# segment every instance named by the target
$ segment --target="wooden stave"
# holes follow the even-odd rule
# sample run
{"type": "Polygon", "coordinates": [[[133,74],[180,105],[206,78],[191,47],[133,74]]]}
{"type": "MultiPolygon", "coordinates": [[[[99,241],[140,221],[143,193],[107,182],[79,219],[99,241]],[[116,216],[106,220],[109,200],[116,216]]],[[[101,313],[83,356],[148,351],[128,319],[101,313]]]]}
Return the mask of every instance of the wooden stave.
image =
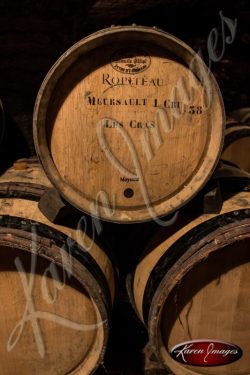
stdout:
{"type": "MultiPolygon", "coordinates": [[[[168,228],[162,228],[153,238],[149,243],[136,268],[132,275],[131,279],[132,285],[131,287],[135,292],[138,281],[142,286],[142,290],[145,290],[149,278],[152,271],[161,257],[162,257],[167,249],[173,246],[178,239],[183,237],[187,233],[192,230],[192,228],[198,225],[231,211],[232,207],[231,202],[234,202],[235,207],[242,208],[242,205],[249,196],[250,187],[249,182],[249,176],[246,176],[239,171],[239,175],[223,178],[219,172],[217,171],[223,193],[224,201],[220,214],[213,213],[203,214],[200,210],[202,202],[197,201],[198,209],[192,207],[194,202],[183,211],[185,212],[181,212],[176,222],[168,228]],[[230,187],[230,191],[228,193],[228,186],[230,187]],[[142,274],[145,270],[146,274],[142,274]],[[243,191],[239,193],[240,189],[243,191]],[[237,199],[239,203],[237,206],[237,199]],[[159,237],[160,241],[156,238],[159,237]]],[[[133,292],[134,295],[133,300],[137,299],[136,308],[140,318],[145,324],[148,322],[144,321],[142,305],[142,295],[135,298],[135,293],[133,292]]]]}
{"type": "MultiPolygon", "coordinates": [[[[237,241],[233,231],[237,229],[238,223],[240,228],[238,238],[250,238],[250,191],[249,178],[243,177],[224,179],[225,186],[229,180],[232,184],[236,179],[237,184],[227,196],[228,200],[222,209],[222,214],[204,214],[202,218],[198,216],[191,225],[193,218],[184,219],[184,231],[181,224],[177,230],[176,239],[172,239],[175,235],[175,231],[170,232],[169,237],[165,237],[165,241],[152,250],[152,246],[154,246],[154,239],[149,247],[149,254],[145,253],[145,258],[142,258],[133,274],[128,276],[127,283],[127,288],[133,306],[137,314],[148,330],[149,336],[150,344],[159,361],[162,363],[176,375],[194,374],[204,374],[190,366],[186,367],[173,360],[165,348],[161,338],[161,314],[171,290],[181,281],[182,277],[181,272],[188,273],[192,266],[197,254],[201,257],[201,261],[207,257],[207,253],[201,251],[205,241],[210,235],[205,236],[203,243],[198,241],[195,249],[196,242],[190,244],[190,237],[197,235],[202,227],[209,227],[213,221],[216,226],[217,219],[226,221],[225,230],[228,230],[226,238],[229,242],[230,232],[232,233],[232,242],[237,241]],[[140,280],[141,274],[145,279],[140,291],[136,293],[140,280]],[[233,212],[230,203],[230,199],[234,205],[238,203],[233,212]],[[241,227],[239,223],[245,225],[245,233],[241,232],[241,227]],[[156,257],[155,261],[151,261],[154,252],[156,257]],[[171,254],[173,257],[172,263],[165,263],[171,261],[171,254]],[[143,274],[143,268],[148,268],[144,274],[143,274]],[[240,179],[244,183],[240,187],[240,179]],[[241,188],[243,192],[237,193],[241,188]],[[197,245],[200,244],[200,251],[197,245]]],[[[209,372],[209,374],[218,374],[218,367],[215,367],[215,372],[209,372]]],[[[219,241],[218,247],[223,246],[219,241]]],[[[212,232],[216,238],[216,232],[212,232]]],[[[219,230],[217,234],[221,234],[219,230]]]]}
{"type": "Polygon", "coordinates": [[[240,138],[245,136],[249,136],[250,125],[246,124],[232,123],[226,127],[224,144],[223,149],[223,151],[234,141],[240,138]]]}
{"type": "MultiPolygon", "coordinates": [[[[107,256],[88,236],[80,237],[76,230],[55,224],[49,222],[38,209],[38,201],[46,187],[42,184],[37,183],[33,185],[30,181],[25,180],[22,175],[26,171],[20,171],[21,177],[17,178],[18,182],[13,182],[13,169],[12,172],[7,171],[0,179],[0,211],[1,215],[0,238],[0,245],[3,247],[15,248],[26,253],[32,254],[32,229],[34,225],[38,234],[39,241],[42,245],[42,249],[39,248],[38,254],[39,258],[45,259],[58,266],[63,270],[65,265],[60,254],[61,249],[64,249],[70,260],[74,265],[73,279],[79,282],[90,297],[98,321],[103,322],[96,330],[96,341],[87,356],[82,363],[79,364],[69,373],[82,375],[93,373],[102,361],[106,350],[110,327],[110,321],[111,307],[114,299],[115,285],[115,273],[111,262],[107,256]],[[21,212],[20,207],[25,203],[25,213],[21,212]],[[84,245],[90,245],[89,252],[84,245]],[[98,254],[100,257],[100,262],[98,265],[98,254]],[[10,210],[14,216],[10,215],[10,210]]],[[[44,175],[40,166],[35,162],[26,161],[31,169],[35,167],[43,179],[44,175]]],[[[47,181],[48,187],[52,186],[47,181]]]]}
{"type": "MultiPolygon", "coordinates": [[[[46,137],[45,123],[46,107],[48,104],[49,98],[57,82],[70,66],[72,62],[76,61],[81,55],[81,47],[85,53],[88,48],[96,48],[102,46],[103,41],[99,37],[108,39],[112,33],[124,33],[132,31],[141,34],[147,32],[152,40],[154,41],[153,37],[157,35],[162,38],[169,38],[170,41],[177,44],[177,52],[179,47],[186,50],[191,56],[187,57],[190,59],[194,56],[194,51],[179,39],[159,29],[141,26],[117,26],[98,31],[83,39],[74,45],[64,54],[60,57],[50,70],[43,82],[39,91],[35,105],[33,121],[33,129],[35,146],[37,154],[50,181],[59,191],[62,196],[72,205],[78,209],[89,214],[89,210],[82,207],[79,203],[79,199],[75,200],[70,198],[68,193],[73,191],[62,179],[53,164],[52,158],[48,152],[49,148],[45,141],[46,137]]],[[[211,159],[208,165],[204,166],[204,170],[210,170],[205,179],[202,177],[197,178],[197,181],[203,180],[196,192],[192,192],[195,181],[190,181],[184,186],[188,192],[182,200],[178,195],[176,200],[166,208],[160,210],[155,217],[161,217],[174,212],[192,199],[195,194],[204,186],[211,176],[218,162],[223,145],[224,127],[222,127],[214,137],[216,141],[220,138],[219,144],[217,146],[217,156],[211,164],[211,159]]],[[[128,216],[123,208],[121,214],[115,212],[112,217],[102,212],[91,212],[91,216],[96,216],[103,220],[120,223],[134,223],[148,221],[152,219],[148,212],[148,208],[137,210],[134,216],[128,211],[128,216]]],[[[225,116],[223,103],[219,88],[215,80],[210,71],[209,72],[200,58],[199,63],[206,71],[211,85],[218,96],[219,103],[221,107],[223,123],[225,122],[225,116]]],[[[101,208],[107,208],[102,202],[101,208]]]]}
{"type": "MultiPolygon", "coordinates": [[[[39,203],[40,198],[47,188],[51,188],[52,186],[45,174],[37,158],[30,158],[28,159],[21,159],[17,162],[23,162],[27,164],[27,168],[19,171],[15,170],[14,166],[6,171],[0,178],[0,198],[9,197],[7,198],[27,199],[33,202],[39,203]]],[[[107,280],[109,273],[105,274],[105,269],[109,270],[116,269],[116,265],[111,256],[110,259],[102,249],[87,235],[83,238],[79,235],[77,230],[72,230],[68,227],[63,225],[58,225],[49,221],[37,208],[37,203],[29,203],[32,205],[31,209],[35,214],[35,220],[39,221],[61,232],[65,235],[71,237],[83,247],[83,248],[87,246],[90,253],[94,260],[97,262],[103,263],[102,268],[107,280]],[[105,266],[105,262],[108,263],[106,269],[105,266]],[[86,244],[84,244],[84,240],[86,240],[86,244]],[[89,248],[91,244],[93,247],[89,248]]],[[[112,271],[112,274],[108,284],[113,284],[111,295],[112,295],[112,301],[114,300],[115,288],[115,272],[112,271]]],[[[17,215],[21,216],[25,218],[25,216],[19,212],[17,215]]]]}
{"type": "MultiPolygon", "coordinates": [[[[193,366],[188,366],[182,365],[172,359],[162,342],[160,334],[160,327],[155,325],[160,322],[155,322],[152,318],[156,313],[160,314],[159,307],[157,308],[152,308],[150,312],[150,316],[149,321],[150,321],[149,330],[149,334],[152,346],[157,354],[158,358],[165,363],[165,365],[175,372],[176,375],[193,374],[207,374],[205,375],[214,374],[221,374],[225,375],[230,374],[235,374],[245,375],[245,370],[241,370],[239,367],[239,371],[229,370],[228,366],[212,367],[210,368],[200,369],[193,366]],[[158,331],[158,334],[155,332],[158,331]]],[[[248,239],[249,241],[250,235],[250,229],[249,220],[250,216],[249,210],[247,210],[247,219],[240,224],[245,225],[246,229],[245,228],[246,233],[242,232],[241,227],[238,236],[234,233],[232,237],[231,242],[228,236],[226,246],[233,244],[239,240],[248,239]]],[[[183,271],[186,276],[192,269],[192,262],[188,259],[183,261],[183,265],[184,270],[180,267],[178,271],[178,283],[182,281],[183,271]]],[[[161,299],[164,299],[166,296],[166,304],[167,302],[167,297],[164,292],[167,288],[170,294],[171,290],[171,287],[165,283],[163,281],[159,287],[161,290],[161,295],[155,295],[153,300],[152,305],[161,299]]],[[[198,265],[212,253],[198,254],[203,256],[198,260],[198,265]]],[[[237,231],[238,228],[233,225],[229,225],[227,229],[230,233],[230,230],[237,231]]],[[[169,279],[174,278],[176,274],[172,273],[168,274],[169,279]]],[[[211,250],[216,252],[216,249],[211,250]]],[[[209,338],[214,336],[210,336],[209,338]]]]}
{"type": "MultiPolygon", "coordinates": [[[[84,362],[72,365],[72,369],[70,370],[70,374],[75,374],[79,375],[92,374],[100,364],[105,353],[110,327],[108,323],[107,323],[110,318],[107,314],[107,308],[97,293],[93,293],[93,288],[97,288],[98,284],[94,282],[93,274],[86,272],[81,263],[79,264],[76,263],[74,267],[74,279],[84,284],[85,290],[89,290],[90,295],[95,299],[96,305],[94,308],[98,322],[104,322],[101,328],[96,335],[96,340],[102,341],[102,347],[94,350],[90,348],[93,358],[89,357],[84,358],[84,362]],[[88,285],[87,280],[91,280],[88,285]],[[79,268],[81,271],[79,274],[79,268]]],[[[23,240],[20,247],[20,239],[22,236],[19,231],[9,229],[3,232],[1,227],[0,240],[0,247],[12,247],[14,245],[16,249],[21,249],[20,256],[22,251],[28,252],[31,246],[29,241],[26,240],[27,244],[23,240]],[[12,235],[12,243],[6,242],[6,236],[12,235]],[[15,240],[17,241],[15,246],[15,240]]],[[[39,257],[49,260],[55,265],[60,266],[60,263],[56,262],[54,256],[59,256],[61,249],[54,246],[52,254],[49,255],[49,251],[42,253],[39,253],[39,257]]],[[[44,252],[44,245],[43,250],[44,252]]]]}

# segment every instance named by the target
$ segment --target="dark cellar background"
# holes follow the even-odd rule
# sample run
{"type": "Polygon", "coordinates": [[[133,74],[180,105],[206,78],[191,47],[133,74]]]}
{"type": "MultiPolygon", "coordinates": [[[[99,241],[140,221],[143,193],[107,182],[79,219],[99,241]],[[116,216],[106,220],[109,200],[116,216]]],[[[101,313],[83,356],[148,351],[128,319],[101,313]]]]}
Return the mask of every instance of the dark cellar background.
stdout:
{"type": "MultiPolygon", "coordinates": [[[[237,30],[234,42],[225,46],[225,52],[221,60],[212,64],[212,70],[218,82],[224,100],[226,113],[242,107],[249,107],[250,91],[250,32],[249,28],[250,14],[250,2],[246,0],[233,1],[228,0],[121,0],[0,0],[0,98],[3,104],[5,115],[5,129],[0,128],[0,172],[19,157],[27,157],[35,153],[32,137],[32,121],[33,109],[37,93],[46,73],[63,52],[80,39],[97,30],[115,25],[129,25],[135,23],[139,25],[156,26],[180,38],[192,47],[195,51],[202,50],[205,61],[207,62],[207,38],[214,27],[221,33],[221,21],[219,12],[223,10],[223,15],[233,20],[237,19],[237,30]]],[[[116,320],[114,322],[113,331],[103,368],[99,369],[97,374],[142,374],[142,349],[146,342],[146,334],[126,300],[125,292],[121,291],[121,295],[125,302],[115,307],[116,320]]],[[[166,371],[153,369],[145,372],[151,375],[161,373],[166,375],[166,371]]],[[[223,48],[221,41],[218,45],[218,56],[223,48]]],[[[125,243],[120,251],[126,253],[125,243]]],[[[124,254],[120,260],[121,264],[125,258],[124,254]]]]}

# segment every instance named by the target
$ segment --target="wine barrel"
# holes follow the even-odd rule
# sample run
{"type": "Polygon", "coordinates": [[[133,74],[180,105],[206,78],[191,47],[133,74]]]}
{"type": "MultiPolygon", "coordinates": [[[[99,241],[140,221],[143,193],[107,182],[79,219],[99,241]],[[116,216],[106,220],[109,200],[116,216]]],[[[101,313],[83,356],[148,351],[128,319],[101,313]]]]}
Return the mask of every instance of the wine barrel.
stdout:
{"type": "Polygon", "coordinates": [[[245,107],[236,110],[232,112],[231,111],[230,117],[234,118],[237,121],[243,123],[249,123],[250,121],[250,107],[245,107]]]}
{"type": "Polygon", "coordinates": [[[246,124],[243,124],[239,122],[229,122],[226,127],[224,143],[223,151],[221,157],[225,160],[229,161],[236,164],[239,168],[246,171],[250,173],[250,153],[249,155],[250,147],[250,125],[246,124]]]}
{"type": "Polygon", "coordinates": [[[173,212],[193,197],[207,181],[216,165],[221,151],[224,128],[224,109],[220,92],[212,75],[199,56],[187,45],[173,36],[155,28],[135,26],[117,26],[97,32],[80,41],[68,50],[53,66],[44,81],[38,94],[34,112],[34,137],[37,153],[49,179],[67,201],[79,209],[101,219],[116,222],[138,222],[160,217],[173,212]]]}
{"type": "Polygon", "coordinates": [[[165,228],[152,242],[138,264],[130,280],[130,295],[137,313],[148,329],[150,343],[158,359],[176,375],[201,374],[210,375],[244,375],[250,373],[250,359],[248,354],[250,349],[250,336],[247,328],[250,323],[249,311],[250,307],[250,254],[249,250],[250,240],[250,179],[246,177],[226,178],[219,182],[224,186],[223,195],[224,202],[220,214],[196,214],[189,209],[185,214],[180,214],[177,222],[173,227],[165,228]],[[199,366],[190,365],[184,361],[182,364],[172,358],[171,350],[181,343],[189,342],[194,340],[200,342],[206,340],[234,344],[241,348],[243,355],[238,361],[230,364],[210,367],[204,362],[199,366]]]}
{"type": "Polygon", "coordinates": [[[1,341],[0,347],[1,363],[1,374],[6,375],[20,374],[24,375],[39,374],[58,375],[75,374],[84,375],[93,373],[102,361],[107,344],[110,326],[110,314],[115,288],[114,270],[110,260],[101,248],[79,228],[73,228],[49,222],[38,209],[38,201],[46,188],[51,186],[38,163],[33,160],[22,160],[14,164],[0,179],[0,297],[2,302],[0,309],[1,341]]]}

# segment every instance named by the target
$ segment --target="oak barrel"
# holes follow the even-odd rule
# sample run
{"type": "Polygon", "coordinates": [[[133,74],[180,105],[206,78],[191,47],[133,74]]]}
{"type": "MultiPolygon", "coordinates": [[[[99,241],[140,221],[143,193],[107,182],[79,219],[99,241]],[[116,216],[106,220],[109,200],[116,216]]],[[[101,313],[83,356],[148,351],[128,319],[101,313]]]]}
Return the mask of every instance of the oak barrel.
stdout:
{"type": "Polygon", "coordinates": [[[46,188],[51,186],[36,160],[29,159],[16,162],[0,179],[0,297],[2,302],[0,309],[0,323],[1,337],[0,350],[2,375],[22,374],[59,375],[74,374],[85,375],[93,373],[102,361],[107,344],[110,326],[110,314],[115,288],[114,270],[110,260],[104,251],[84,233],[80,227],[74,228],[50,223],[38,209],[38,202],[46,188]]]}
{"type": "Polygon", "coordinates": [[[250,179],[246,177],[223,178],[220,182],[224,187],[222,193],[224,201],[220,214],[196,214],[190,210],[181,215],[173,227],[165,228],[152,242],[137,266],[130,280],[130,293],[137,313],[148,329],[150,343],[158,359],[176,375],[201,374],[243,375],[250,373],[250,359],[248,354],[250,349],[250,336],[248,328],[250,324],[250,254],[249,250],[250,242],[250,179]],[[230,364],[213,367],[208,367],[204,362],[202,366],[191,366],[185,363],[181,364],[171,357],[170,352],[177,345],[192,340],[212,340],[235,344],[243,351],[242,357],[236,362],[230,364]]]}
{"type": "Polygon", "coordinates": [[[37,153],[50,180],[66,200],[74,206],[83,211],[106,220],[117,222],[134,222],[150,220],[173,212],[193,197],[207,181],[216,165],[222,147],[224,124],[224,109],[221,95],[216,82],[211,73],[197,54],[183,42],[173,36],[155,28],[135,26],[116,26],[97,32],[78,42],[62,55],[48,73],[39,91],[34,112],[34,137],[37,153]]]}
{"type": "Polygon", "coordinates": [[[230,117],[234,118],[237,121],[241,123],[250,123],[250,107],[244,107],[233,111],[233,112],[230,113],[230,117]]]}
{"type": "Polygon", "coordinates": [[[226,127],[224,143],[223,151],[221,157],[225,160],[229,161],[237,165],[240,169],[244,170],[250,174],[250,124],[243,124],[239,122],[229,122],[226,127]]]}

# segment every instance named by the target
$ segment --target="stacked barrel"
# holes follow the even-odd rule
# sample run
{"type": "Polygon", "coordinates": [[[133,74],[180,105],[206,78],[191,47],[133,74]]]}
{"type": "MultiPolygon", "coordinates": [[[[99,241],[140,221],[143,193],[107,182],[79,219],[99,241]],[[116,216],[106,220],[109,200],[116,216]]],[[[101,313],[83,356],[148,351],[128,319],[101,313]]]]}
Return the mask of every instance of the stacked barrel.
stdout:
{"type": "Polygon", "coordinates": [[[148,331],[149,341],[158,361],[175,374],[246,374],[250,371],[248,322],[249,298],[250,189],[248,148],[249,126],[236,118],[227,125],[223,150],[225,118],[222,98],[215,79],[198,54],[180,40],[156,28],[133,26],[119,26],[97,32],[75,44],[51,68],[39,91],[34,112],[34,141],[40,164],[34,159],[19,160],[0,178],[0,215],[1,279],[4,286],[0,315],[1,325],[4,326],[0,348],[4,361],[2,375],[11,375],[16,372],[27,375],[35,373],[57,375],[93,373],[103,359],[109,335],[111,310],[116,288],[115,267],[107,253],[87,234],[79,223],[72,225],[71,211],[113,223],[134,224],[154,220],[159,227],[155,236],[148,242],[127,282],[131,302],[148,331]],[[234,343],[244,352],[237,362],[214,367],[198,366],[177,361],[171,355],[173,348],[182,343],[207,339],[234,343]],[[73,207],[57,221],[58,206],[73,207]],[[224,161],[216,170],[222,152],[224,161]]]}
{"type": "Polygon", "coordinates": [[[221,157],[236,164],[242,169],[250,173],[250,162],[249,158],[250,140],[250,108],[242,108],[241,110],[235,111],[231,114],[231,118],[228,119],[226,126],[225,139],[223,152],[221,157]]]}
{"type": "Polygon", "coordinates": [[[0,202],[1,296],[3,302],[0,309],[2,341],[0,346],[2,361],[1,374],[31,374],[35,372],[39,374],[87,374],[92,372],[102,360],[106,348],[110,325],[110,315],[115,287],[115,277],[112,263],[103,250],[88,237],[81,228],[67,226],[69,220],[65,220],[65,225],[54,224],[47,219],[38,208],[38,203],[45,191],[51,186],[37,160],[33,159],[23,160],[17,162],[0,177],[0,202]]]}
{"type": "Polygon", "coordinates": [[[199,56],[190,48],[174,37],[156,29],[140,27],[115,27],[94,34],[76,44],[60,58],[50,71],[39,92],[34,115],[34,138],[37,152],[44,169],[50,180],[64,198],[74,206],[87,213],[97,215],[102,219],[125,223],[143,221],[169,214],[182,206],[194,196],[208,180],[219,158],[223,142],[224,120],[224,112],[221,96],[217,85],[211,74],[199,56]]]}

